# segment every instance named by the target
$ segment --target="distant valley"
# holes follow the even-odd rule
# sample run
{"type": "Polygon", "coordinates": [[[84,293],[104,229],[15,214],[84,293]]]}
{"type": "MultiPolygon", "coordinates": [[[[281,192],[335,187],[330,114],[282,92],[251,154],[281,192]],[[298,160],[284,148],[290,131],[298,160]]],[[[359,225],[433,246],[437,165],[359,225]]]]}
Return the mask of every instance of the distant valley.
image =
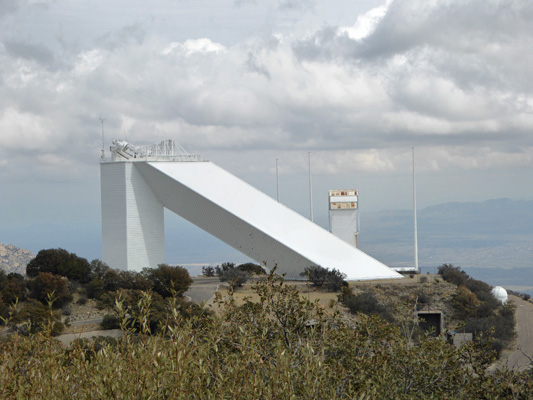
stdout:
{"type": "MultiPolygon", "coordinates": [[[[514,201],[507,199],[497,199],[479,203],[449,203],[428,207],[418,211],[418,232],[419,262],[421,266],[430,267],[446,263],[460,264],[466,267],[486,267],[494,268],[533,267],[533,201],[514,201]]],[[[360,248],[391,266],[411,266],[413,262],[413,216],[411,210],[393,210],[361,215],[361,232],[359,238],[360,248]]]]}
{"type": "MultiPolygon", "coordinates": [[[[419,264],[425,272],[435,272],[437,267],[445,262],[460,266],[474,277],[492,284],[504,285],[533,294],[533,201],[515,201],[508,199],[495,199],[479,203],[446,203],[425,208],[418,211],[418,234],[419,264]]],[[[359,248],[392,267],[404,267],[413,265],[413,215],[411,210],[392,210],[361,215],[361,232],[359,238],[359,248]]]]}

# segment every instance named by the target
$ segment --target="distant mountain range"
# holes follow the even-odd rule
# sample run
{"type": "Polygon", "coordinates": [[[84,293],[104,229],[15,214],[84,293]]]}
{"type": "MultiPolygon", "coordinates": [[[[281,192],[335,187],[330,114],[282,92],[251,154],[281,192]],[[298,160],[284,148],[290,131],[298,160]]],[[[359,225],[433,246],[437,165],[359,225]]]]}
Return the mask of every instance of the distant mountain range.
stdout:
{"type": "MultiPolygon", "coordinates": [[[[419,266],[435,267],[444,263],[450,263],[467,267],[500,268],[516,268],[533,267],[533,201],[515,201],[505,198],[490,200],[480,203],[461,203],[455,202],[432,206],[419,210],[417,214],[418,228],[419,266]]],[[[361,215],[361,231],[359,237],[359,248],[390,266],[397,267],[412,266],[414,261],[413,248],[413,210],[392,210],[361,215]]]]}
{"type": "Polygon", "coordinates": [[[26,270],[26,265],[34,258],[34,254],[28,250],[22,249],[12,245],[5,245],[0,243],[0,269],[4,270],[7,273],[16,273],[25,274],[26,270]]]}

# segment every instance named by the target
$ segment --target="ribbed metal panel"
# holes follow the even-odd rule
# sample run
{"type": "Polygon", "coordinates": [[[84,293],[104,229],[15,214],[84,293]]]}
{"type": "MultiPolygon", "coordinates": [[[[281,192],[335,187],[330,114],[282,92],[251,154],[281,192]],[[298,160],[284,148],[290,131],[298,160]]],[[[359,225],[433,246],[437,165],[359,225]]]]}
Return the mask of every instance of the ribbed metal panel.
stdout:
{"type": "Polygon", "coordinates": [[[138,171],[136,163],[127,162],[101,163],[102,232],[103,248],[103,261],[112,267],[119,269],[140,270],[146,267],[155,267],[159,264],[164,262],[164,218],[163,207],[138,171]]]}
{"type": "Polygon", "coordinates": [[[101,178],[101,196],[102,218],[102,239],[103,261],[114,268],[123,269],[127,269],[127,243],[126,198],[125,189],[126,185],[125,176],[125,166],[121,163],[113,164],[101,164],[100,168],[101,178]]]}
{"type": "Polygon", "coordinates": [[[400,278],[401,276],[383,264],[345,242],[212,163],[208,162],[137,162],[136,165],[159,200],[164,206],[260,263],[265,262],[270,268],[277,264],[279,273],[286,273],[288,278],[301,278],[299,275],[307,266],[318,265],[328,268],[335,268],[346,274],[348,279],[355,280],[386,278],[400,278]]]}

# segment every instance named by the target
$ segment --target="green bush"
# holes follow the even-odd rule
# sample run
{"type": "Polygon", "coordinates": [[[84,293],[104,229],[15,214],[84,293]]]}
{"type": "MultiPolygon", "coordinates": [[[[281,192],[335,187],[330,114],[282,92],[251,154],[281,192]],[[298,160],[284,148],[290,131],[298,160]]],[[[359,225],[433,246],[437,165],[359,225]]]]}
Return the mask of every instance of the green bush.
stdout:
{"type": "Polygon", "coordinates": [[[189,288],[193,281],[188,272],[185,268],[177,266],[175,267],[165,264],[161,264],[156,268],[152,269],[146,268],[143,271],[143,276],[152,283],[152,290],[160,295],[164,298],[176,295],[180,296],[189,288]]]}
{"type": "Polygon", "coordinates": [[[120,328],[120,323],[118,317],[115,315],[105,314],[101,323],[100,324],[101,328],[105,330],[118,329],[120,328]]]}
{"type": "Polygon", "coordinates": [[[29,262],[26,268],[26,274],[30,277],[36,277],[41,272],[47,272],[56,275],[64,276],[74,281],[82,283],[88,283],[91,279],[91,266],[87,260],[78,256],[63,249],[40,250],[36,257],[29,262]]]}
{"type": "Polygon", "coordinates": [[[252,273],[236,269],[230,269],[223,273],[220,277],[220,282],[228,282],[232,288],[240,287],[250,279],[252,273]]]}
{"type": "Polygon", "coordinates": [[[381,304],[372,292],[365,292],[357,294],[354,294],[346,290],[340,298],[342,304],[349,309],[350,313],[356,314],[377,315],[384,319],[389,321],[394,320],[389,306],[381,304]]]}
{"type": "Polygon", "coordinates": [[[39,272],[36,277],[28,281],[27,285],[30,290],[30,297],[39,301],[44,304],[48,304],[49,300],[53,300],[53,308],[60,308],[73,299],[68,289],[67,280],[63,277],[46,272],[39,272]]]}
{"type": "Polygon", "coordinates": [[[202,274],[207,277],[211,277],[215,276],[215,271],[214,267],[210,266],[205,266],[203,267],[202,268],[202,274]]]}
{"type": "Polygon", "coordinates": [[[235,268],[237,269],[237,270],[257,275],[265,275],[266,273],[265,269],[259,265],[258,264],[250,263],[244,263],[246,264],[241,264],[235,268]]]}
{"type": "Polygon", "coordinates": [[[300,273],[300,276],[307,278],[307,280],[311,282],[314,287],[322,288],[326,280],[328,275],[328,271],[326,268],[319,266],[311,266],[305,268],[303,272],[300,273]]]}

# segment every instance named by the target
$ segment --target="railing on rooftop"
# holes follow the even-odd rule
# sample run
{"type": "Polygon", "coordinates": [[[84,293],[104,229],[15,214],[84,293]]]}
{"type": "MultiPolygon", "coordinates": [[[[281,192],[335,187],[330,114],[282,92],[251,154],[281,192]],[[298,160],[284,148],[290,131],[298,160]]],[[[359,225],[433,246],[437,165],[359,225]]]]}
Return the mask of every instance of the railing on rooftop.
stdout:
{"type": "Polygon", "coordinates": [[[191,161],[202,161],[200,155],[188,153],[182,146],[175,144],[174,140],[168,139],[157,143],[142,147],[133,145],[125,141],[119,140],[113,140],[113,144],[110,148],[113,162],[122,161],[191,161]]]}

